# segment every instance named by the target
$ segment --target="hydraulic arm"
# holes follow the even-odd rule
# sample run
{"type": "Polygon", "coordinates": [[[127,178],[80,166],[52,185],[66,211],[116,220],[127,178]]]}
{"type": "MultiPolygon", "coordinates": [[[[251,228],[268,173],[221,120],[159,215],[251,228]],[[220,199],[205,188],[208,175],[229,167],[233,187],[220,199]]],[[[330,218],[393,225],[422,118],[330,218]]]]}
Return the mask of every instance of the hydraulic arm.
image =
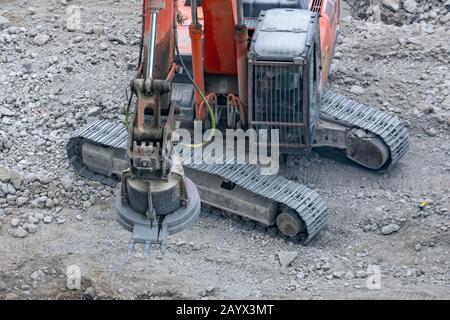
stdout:
{"type": "Polygon", "coordinates": [[[200,200],[195,186],[184,175],[182,166],[174,162],[173,156],[172,135],[175,128],[175,115],[177,107],[171,100],[172,81],[177,70],[177,65],[173,62],[175,9],[176,1],[144,0],[144,40],[143,52],[144,60],[139,67],[138,71],[131,84],[132,90],[137,95],[137,102],[128,127],[128,140],[127,155],[130,167],[122,173],[121,190],[117,200],[117,208],[120,222],[134,232],[129,251],[133,250],[135,242],[143,242],[147,252],[150,244],[155,243],[165,246],[167,235],[175,230],[180,231],[180,225],[187,226],[186,221],[193,222],[200,212],[200,200]],[[177,223],[170,222],[173,216],[177,217],[177,223]]]}

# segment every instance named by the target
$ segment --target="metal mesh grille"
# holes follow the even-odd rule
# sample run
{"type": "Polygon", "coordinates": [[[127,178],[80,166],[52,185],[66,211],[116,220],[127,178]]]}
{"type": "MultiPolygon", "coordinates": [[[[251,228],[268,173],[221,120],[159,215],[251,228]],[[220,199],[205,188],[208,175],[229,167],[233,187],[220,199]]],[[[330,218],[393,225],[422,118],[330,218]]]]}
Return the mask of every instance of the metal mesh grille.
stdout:
{"type": "Polygon", "coordinates": [[[298,65],[292,64],[279,64],[257,63],[253,65],[253,108],[252,123],[257,130],[264,129],[270,130],[275,129],[279,129],[279,144],[297,147],[301,147],[305,145],[304,127],[304,114],[302,102],[303,91],[302,84],[302,69],[298,65]]]}
{"type": "Polygon", "coordinates": [[[312,2],[310,10],[314,12],[320,13],[323,1],[324,0],[313,0],[313,2],[312,2]]]}

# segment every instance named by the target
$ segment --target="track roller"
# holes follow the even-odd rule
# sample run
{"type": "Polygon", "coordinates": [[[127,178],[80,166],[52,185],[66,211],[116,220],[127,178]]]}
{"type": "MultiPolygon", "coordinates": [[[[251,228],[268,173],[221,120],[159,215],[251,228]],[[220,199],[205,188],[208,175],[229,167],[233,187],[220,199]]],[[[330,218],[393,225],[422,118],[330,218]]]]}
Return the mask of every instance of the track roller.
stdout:
{"type": "Polygon", "coordinates": [[[303,220],[299,217],[298,213],[294,210],[289,208],[285,208],[276,218],[276,224],[280,232],[284,235],[290,237],[294,237],[301,233],[305,231],[306,226],[303,220]]]}

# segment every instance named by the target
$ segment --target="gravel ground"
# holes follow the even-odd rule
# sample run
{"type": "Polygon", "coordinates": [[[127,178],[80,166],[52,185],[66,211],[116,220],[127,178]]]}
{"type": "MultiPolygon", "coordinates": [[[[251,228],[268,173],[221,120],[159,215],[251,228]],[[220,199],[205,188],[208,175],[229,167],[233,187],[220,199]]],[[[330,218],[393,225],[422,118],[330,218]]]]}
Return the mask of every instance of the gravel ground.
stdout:
{"type": "Polygon", "coordinates": [[[331,87],[362,102],[395,114],[407,121],[411,132],[411,150],[399,164],[387,172],[375,173],[351,164],[334,153],[324,150],[301,157],[288,157],[283,165],[282,174],[318,190],[330,207],[329,225],[308,247],[300,246],[255,230],[248,230],[236,221],[212,215],[199,219],[193,228],[169,238],[169,249],[164,253],[153,251],[145,258],[140,251],[130,256],[126,251],[129,234],[116,223],[113,205],[113,189],[80,178],[72,170],[66,160],[64,147],[71,133],[91,119],[101,118],[122,121],[126,87],[133,73],[138,53],[140,3],[135,0],[64,1],[46,0],[0,0],[0,299],[61,299],[72,298],[95,299],[191,298],[195,299],[246,298],[336,299],[349,298],[427,299],[450,298],[449,232],[450,186],[450,124],[449,33],[448,10],[441,0],[439,10],[423,19],[411,19],[400,25],[344,18],[331,76],[331,87]],[[79,266],[82,274],[81,290],[69,290],[66,281],[66,269],[73,265],[79,266]],[[72,3],[81,7],[82,29],[74,30],[67,23],[66,10],[72,3]],[[369,289],[367,283],[374,278],[373,268],[381,270],[380,289],[369,289]]]}

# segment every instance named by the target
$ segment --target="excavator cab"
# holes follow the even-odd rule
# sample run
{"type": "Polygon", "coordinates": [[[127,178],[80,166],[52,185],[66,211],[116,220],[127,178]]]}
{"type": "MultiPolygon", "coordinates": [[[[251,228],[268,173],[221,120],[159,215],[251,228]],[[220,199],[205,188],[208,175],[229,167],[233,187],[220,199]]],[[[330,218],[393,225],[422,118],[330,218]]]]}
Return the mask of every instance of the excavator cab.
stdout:
{"type": "Polygon", "coordinates": [[[252,38],[249,54],[249,102],[250,126],[259,130],[263,129],[270,130],[275,129],[279,130],[279,143],[280,149],[310,149],[314,139],[315,125],[318,119],[320,98],[319,85],[321,77],[320,44],[318,28],[318,15],[310,11],[299,9],[272,9],[261,12],[256,30],[252,38]]]}

